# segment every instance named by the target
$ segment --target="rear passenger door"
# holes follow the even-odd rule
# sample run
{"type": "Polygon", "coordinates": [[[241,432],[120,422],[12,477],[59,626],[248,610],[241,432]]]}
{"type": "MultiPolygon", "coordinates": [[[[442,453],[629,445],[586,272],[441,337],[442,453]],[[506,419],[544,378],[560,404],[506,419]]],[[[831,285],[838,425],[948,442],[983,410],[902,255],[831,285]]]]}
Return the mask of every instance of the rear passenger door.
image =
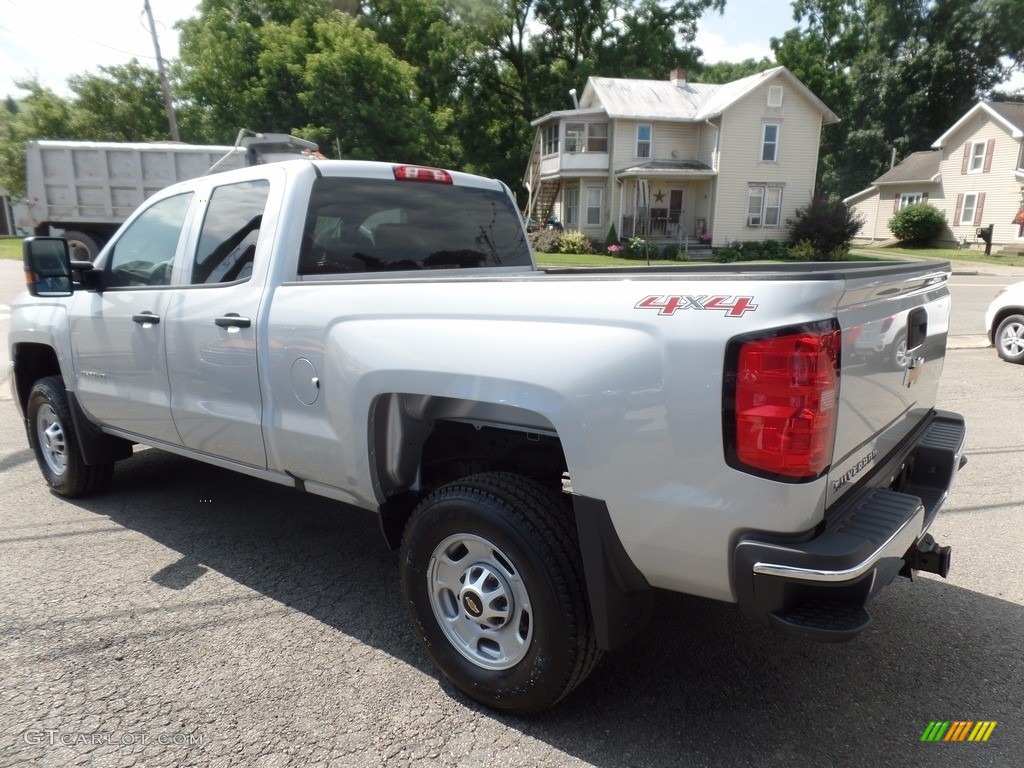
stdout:
{"type": "Polygon", "coordinates": [[[183,446],[263,469],[267,464],[262,432],[262,399],[257,362],[258,314],[267,279],[272,237],[266,236],[263,220],[272,188],[269,178],[216,185],[213,176],[208,194],[203,195],[206,207],[200,216],[202,223],[186,254],[183,284],[176,286],[166,313],[165,335],[172,416],[183,446]]]}

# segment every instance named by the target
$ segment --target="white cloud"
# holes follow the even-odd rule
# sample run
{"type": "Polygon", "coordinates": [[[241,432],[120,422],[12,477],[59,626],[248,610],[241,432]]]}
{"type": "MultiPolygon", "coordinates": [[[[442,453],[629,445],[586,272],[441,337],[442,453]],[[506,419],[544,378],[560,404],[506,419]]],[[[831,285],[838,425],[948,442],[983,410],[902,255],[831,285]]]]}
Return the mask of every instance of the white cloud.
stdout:
{"type": "Polygon", "coordinates": [[[694,43],[703,50],[703,59],[706,63],[731,62],[739,62],[751,58],[758,60],[764,57],[774,58],[768,42],[762,43],[748,41],[727,43],[722,36],[707,30],[701,23],[694,43]]]}

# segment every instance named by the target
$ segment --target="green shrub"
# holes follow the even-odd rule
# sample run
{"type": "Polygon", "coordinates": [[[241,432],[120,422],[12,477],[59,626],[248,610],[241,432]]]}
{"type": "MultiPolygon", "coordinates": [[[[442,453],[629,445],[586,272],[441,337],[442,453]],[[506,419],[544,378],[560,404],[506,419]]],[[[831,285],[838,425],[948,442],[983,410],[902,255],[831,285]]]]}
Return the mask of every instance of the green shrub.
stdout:
{"type": "Polygon", "coordinates": [[[677,244],[669,244],[664,246],[661,252],[661,258],[665,260],[689,261],[689,257],[686,251],[682,247],[677,244]]]}
{"type": "Polygon", "coordinates": [[[790,258],[790,244],[786,242],[775,240],[767,240],[762,243],[760,248],[761,258],[772,260],[786,260],[790,258]]]}
{"type": "Polygon", "coordinates": [[[791,241],[795,243],[806,241],[812,244],[819,259],[826,259],[839,248],[848,251],[850,244],[863,225],[863,220],[840,200],[832,199],[822,195],[816,195],[807,207],[796,211],[795,218],[787,220],[791,241]]]}
{"type": "Polygon", "coordinates": [[[633,237],[628,240],[626,251],[627,258],[640,259],[646,259],[651,251],[656,259],[658,251],[656,246],[651,246],[641,237],[633,237]]]}
{"type": "Polygon", "coordinates": [[[923,245],[933,240],[944,230],[946,222],[942,212],[932,205],[925,203],[919,203],[906,206],[897,211],[888,222],[889,228],[898,239],[912,245],[923,245]]]}
{"type": "Polygon", "coordinates": [[[558,239],[558,252],[569,254],[588,254],[594,252],[590,238],[582,232],[577,230],[572,230],[563,232],[558,239]]]}
{"type": "Polygon", "coordinates": [[[542,229],[531,233],[528,235],[531,246],[534,252],[545,253],[555,253],[559,252],[559,239],[561,233],[555,230],[542,229]]]}
{"type": "Polygon", "coordinates": [[[619,240],[614,222],[610,226],[604,242],[604,249],[607,250],[608,246],[619,244],[619,240]]]}
{"type": "Polygon", "coordinates": [[[742,250],[737,245],[730,245],[714,249],[713,256],[714,261],[718,263],[733,263],[741,260],[743,256],[742,250]]]}
{"type": "Polygon", "coordinates": [[[807,240],[802,240],[789,247],[788,259],[802,262],[813,261],[817,259],[817,252],[814,244],[807,240]]]}

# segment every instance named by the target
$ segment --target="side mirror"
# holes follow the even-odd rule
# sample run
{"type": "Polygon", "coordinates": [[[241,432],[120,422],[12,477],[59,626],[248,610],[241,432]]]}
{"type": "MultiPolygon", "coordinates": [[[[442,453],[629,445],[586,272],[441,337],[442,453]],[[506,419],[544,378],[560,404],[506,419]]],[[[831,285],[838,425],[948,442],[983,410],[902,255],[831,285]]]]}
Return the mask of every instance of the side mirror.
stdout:
{"type": "Polygon", "coordinates": [[[23,260],[27,289],[31,295],[43,297],[59,297],[72,295],[73,291],[70,256],[66,240],[52,237],[29,237],[23,241],[23,260]]]}

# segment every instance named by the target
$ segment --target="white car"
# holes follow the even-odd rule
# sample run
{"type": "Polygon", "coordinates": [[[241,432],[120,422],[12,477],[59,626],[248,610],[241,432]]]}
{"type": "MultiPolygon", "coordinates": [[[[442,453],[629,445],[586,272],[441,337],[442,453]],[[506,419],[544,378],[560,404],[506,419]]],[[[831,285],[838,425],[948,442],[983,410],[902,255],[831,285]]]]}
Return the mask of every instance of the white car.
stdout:
{"type": "Polygon", "coordinates": [[[1018,282],[1001,290],[991,303],[985,315],[985,328],[989,339],[995,346],[1000,357],[1009,362],[1024,363],[1024,282],[1018,282]]]}

